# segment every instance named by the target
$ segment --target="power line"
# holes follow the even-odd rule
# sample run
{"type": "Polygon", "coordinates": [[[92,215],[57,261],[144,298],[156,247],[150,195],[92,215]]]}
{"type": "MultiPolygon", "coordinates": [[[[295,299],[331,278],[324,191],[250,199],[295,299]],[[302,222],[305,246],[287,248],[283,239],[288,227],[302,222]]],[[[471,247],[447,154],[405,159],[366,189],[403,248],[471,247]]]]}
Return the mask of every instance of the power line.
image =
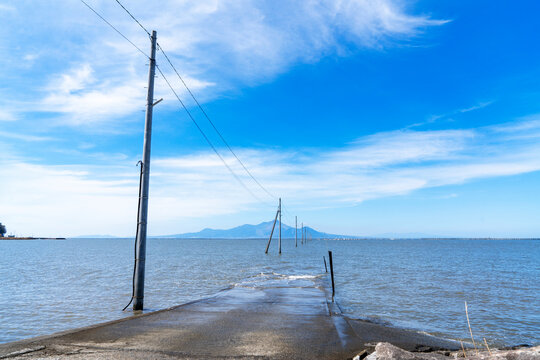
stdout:
{"type": "MultiPolygon", "coordinates": [[[[253,175],[233,150],[219,130],[217,128],[207,113],[199,102],[196,98],[193,93],[177,70],[168,56],[162,47],[158,42],[157,44],[158,48],[163,54],[167,61],[178,77],[190,95],[197,105],[200,110],[204,115],[211,125],[214,130],[229,150],[247,173],[258,186],[272,198],[277,199],[277,197],[270,193],[253,175]]],[[[149,32],[133,14],[118,0],[115,0],[130,17],[150,36],[149,32]]]]}
{"type": "MultiPolygon", "coordinates": [[[[167,61],[178,77],[207,120],[208,120],[214,130],[245,171],[259,187],[271,197],[275,199],[277,198],[267,190],[253,175],[233,150],[222,134],[217,128],[184,80],[160,44],[158,43],[158,48],[163,54],[167,61]]],[[[254,197],[261,201],[240,179],[232,170],[222,157],[206,135],[202,130],[178,95],[164,75],[158,66],[158,70],[161,74],[174,94],[180,102],[191,119],[195,124],[207,142],[213,150],[220,158],[224,164],[245,189],[249,191],[254,197]]],[[[147,35],[151,36],[149,32],[142,24],[119,0],[115,0],[118,5],[132,18],[147,35]]],[[[92,8],[91,9],[126,39],[135,46],[132,42],[98,14],[92,8]]]]}
{"type": "Polygon", "coordinates": [[[272,198],[278,199],[266,189],[252,174],[240,159],[222,135],[201,105],[194,95],[169,58],[163,49],[158,42],[158,48],[163,54],[167,61],[174,71],[188,92],[199,108],[223,142],[236,159],[241,165],[246,172],[258,186],[272,198]]]}
{"type": "Polygon", "coordinates": [[[86,2],[83,0],[79,0],[85,5],[96,15],[109,26],[133,46],[141,53],[146,57],[149,58],[149,56],[134,43],[121,32],[114,26],[101,15],[86,2]]]}
{"type": "Polygon", "coordinates": [[[255,199],[268,205],[268,204],[253,193],[232,169],[227,163],[207,136],[197,122],[193,116],[172,86],[161,70],[159,66],[156,66],[159,72],[181,105],[188,115],[208,144],[233,176],[245,190],[249,192],[255,199]]]}
{"type": "Polygon", "coordinates": [[[136,23],[151,37],[151,35],[149,31],[135,18],[129,10],[125,7],[124,6],[119,0],[115,0],[136,23]]]}

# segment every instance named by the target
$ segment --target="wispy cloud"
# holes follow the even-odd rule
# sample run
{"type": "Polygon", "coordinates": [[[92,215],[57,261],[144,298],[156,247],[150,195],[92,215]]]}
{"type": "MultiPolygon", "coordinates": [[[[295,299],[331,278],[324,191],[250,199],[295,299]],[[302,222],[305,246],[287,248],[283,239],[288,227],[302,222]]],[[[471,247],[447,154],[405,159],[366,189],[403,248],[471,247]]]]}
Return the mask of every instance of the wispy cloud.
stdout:
{"type": "MultiPolygon", "coordinates": [[[[329,55],[346,55],[361,47],[382,48],[414,38],[426,28],[442,24],[446,21],[430,19],[427,15],[411,15],[399,0],[335,0],[281,1],[278,7],[274,1],[241,0],[237,1],[185,1],[167,0],[161,2],[159,11],[149,12],[143,2],[132,2],[127,4],[135,15],[150,29],[158,29],[158,39],[202,101],[213,98],[227,91],[272,80],[298,63],[311,63],[329,55]]],[[[144,107],[144,91],[146,72],[144,57],[91,13],[84,5],[65,0],[59,0],[54,5],[30,1],[14,1],[2,7],[18,9],[30,16],[24,20],[41,27],[34,32],[47,38],[19,39],[18,44],[30,44],[20,56],[30,60],[39,52],[42,63],[61,56],[63,61],[48,69],[49,77],[36,79],[35,86],[41,86],[45,90],[31,99],[27,94],[25,110],[59,113],[64,123],[75,126],[116,121],[144,107]],[[54,37],[60,33],[69,33],[71,41],[62,36],[54,37]],[[31,16],[39,16],[39,22],[31,16]]],[[[113,2],[89,1],[93,6],[146,52],[149,40],[139,27],[113,2]]],[[[160,55],[157,60],[168,75],[172,73],[160,55]]],[[[168,94],[168,90],[158,80],[157,91],[168,94]]],[[[0,42],[12,41],[7,37],[0,42]]]]}
{"type": "Polygon", "coordinates": [[[481,102],[476,105],[470,107],[457,110],[456,112],[463,113],[464,113],[481,109],[486,107],[494,103],[494,101],[487,101],[485,102],[481,102]]]}
{"type": "Polygon", "coordinates": [[[46,136],[39,136],[27,134],[16,133],[12,132],[0,131],[0,138],[8,138],[25,141],[30,142],[34,142],[49,141],[54,140],[54,138],[46,136]]]}
{"type": "Polygon", "coordinates": [[[0,121],[15,121],[17,118],[14,113],[9,111],[9,110],[6,109],[1,112],[0,113],[0,121]]]}
{"type": "Polygon", "coordinates": [[[0,11],[5,12],[15,12],[16,10],[16,8],[15,7],[4,4],[0,4],[0,11]]]}
{"type": "Polygon", "coordinates": [[[469,107],[457,109],[447,113],[442,114],[432,115],[426,121],[412,124],[406,128],[412,128],[421,126],[434,123],[439,120],[444,119],[448,119],[456,115],[462,114],[482,109],[489,106],[495,102],[494,100],[490,101],[480,102],[477,104],[469,107]]]}
{"type": "MultiPolygon", "coordinates": [[[[273,193],[287,199],[288,204],[298,209],[330,209],[353,205],[367,200],[407,194],[421,189],[466,183],[478,179],[521,174],[540,170],[540,121],[519,122],[470,130],[402,131],[383,132],[362,138],[344,148],[314,153],[310,150],[292,152],[272,150],[238,149],[238,153],[254,175],[273,193]],[[537,135],[527,141],[511,139],[520,128],[537,135]]],[[[14,160],[1,163],[4,175],[0,180],[4,209],[10,209],[0,215],[12,224],[21,223],[21,219],[32,217],[41,232],[58,233],[58,219],[62,219],[62,231],[69,234],[94,233],[99,223],[99,232],[117,234],[130,234],[135,213],[138,173],[131,159],[118,159],[115,165],[91,166],[42,166],[14,160]]],[[[201,152],[187,156],[153,159],[151,175],[151,200],[152,232],[156,234],[182,231],[190,219],[234,214],[244,211],[261,214],[261,220],[267,216],[268,206],[251,197],[235,180],[212,153],[201,152]]],[[[244,173],[233,157],[225,156],[226,161],[251,189],[263,199],[264,194],[244,173]]],[[[272,208],[274,199],[266,198],[272,208]]]]}

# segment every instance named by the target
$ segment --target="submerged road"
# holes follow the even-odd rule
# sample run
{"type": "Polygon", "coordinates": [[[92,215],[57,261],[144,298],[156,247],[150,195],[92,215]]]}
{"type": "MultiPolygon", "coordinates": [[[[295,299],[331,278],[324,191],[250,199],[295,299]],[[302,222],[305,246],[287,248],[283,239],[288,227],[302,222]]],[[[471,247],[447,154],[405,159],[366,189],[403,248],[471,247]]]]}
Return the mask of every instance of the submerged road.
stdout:
{"type": "Polygon", "coordinates": [[[413,348],[419,344],[438,347],[455,347],[453,343],[407,331],[384,327],[379,325],[346,319],[328,297],[325,280],[316,277],[308,278],[283,277],[262,283],[234,287],[220,292],[212,297],[168,309],[47,336],[0,345],[0,358],[81,359],[192,359],[262,358],[279,359],[344,359],[351,358],[364,348],[374,346],[377,341],[401,342],[398,346],[413,348]]]}

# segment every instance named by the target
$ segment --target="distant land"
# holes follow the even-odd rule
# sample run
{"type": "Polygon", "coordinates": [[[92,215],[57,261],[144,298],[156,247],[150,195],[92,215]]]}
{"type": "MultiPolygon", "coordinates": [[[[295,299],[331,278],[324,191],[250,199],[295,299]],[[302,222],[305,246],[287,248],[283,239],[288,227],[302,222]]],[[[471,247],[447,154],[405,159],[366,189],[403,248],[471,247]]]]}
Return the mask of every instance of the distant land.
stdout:
{"type": "MultiPolygon", "coordinates": [[[[149,236],[149,238],[170,238],[193,239],[253,239],[268,238],[272,228],[273,220],[256,225],[246,224],[228,229],[216,229],[206,228],[198,232],[153,236],[149,236]]],[[[537,239],[535,238],[507,238],[485,237],[466,237],[444,236],[415,232],[407,233],[384,233],[370,236],[356,235],[343,235],[321,232],[310,227],[306,227],[308,234],[314,239],[468,239],[472,240],[489,239],[537,239]]],[[[295,228],[282,223],[282,238],[290,239],[295,237],[295,228]]],[[[95,235],[82,235],[71,238],[78,238],[82,239],[89,238],[133,238],[135,235],[129,236],[95,235]]],[[[279,237],[279,224],[276,224],[276,228],[273,233],[275,237],[279,237]]],[[[298,232],[298,238],[301,239],[301,230],[299,227],[298,232]]]]}
{"type": "Polygon", "coordinates": [[[53,237],[55,238],[49,237],[22,237],[12,236],[8,236],[6,237],[0,237],[0,240],[66,240],[66,238],[62,237],[53,237]]]}
{"type": "MultiPolygon", "coordinates": [[[[250,238],[264,238],[269,237],[272,229],[273,221],[269,221],[254,225],[247,224],[229,229],[216,229],[206,228],[198,232],[168,235],[158,236],[151,236],[157,238],[214,238],[227,239],[250,238]]],[[[339,235],[320,232],[310,227],[305,227],[308,234],[313,238],[336,238],[343,239],[356,238],[355,236],[339,235]]],[[[294,228],[283,223],[281,228],[282,234],[282,238],[295,238],[295,228],[294,228]]],[[[279,222],[274,231],[274,236],[279,237],[279,222]]],[[[301,229],[298,227],[298,238],[301,239],[301,229]]]]}

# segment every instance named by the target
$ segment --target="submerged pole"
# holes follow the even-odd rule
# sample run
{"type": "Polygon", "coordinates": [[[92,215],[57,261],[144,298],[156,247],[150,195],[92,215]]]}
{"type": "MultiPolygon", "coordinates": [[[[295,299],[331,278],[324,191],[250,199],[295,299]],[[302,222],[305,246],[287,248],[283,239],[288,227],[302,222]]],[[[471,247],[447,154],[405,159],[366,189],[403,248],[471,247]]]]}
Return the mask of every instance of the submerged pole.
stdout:
{"type": "Polygon", "coordinates": [[[156,59],[155,61],[156,43],[157,36],[156,31],[152,31],[151,40],[151,51],[149,68],[148,87],[146,110],[145,127],[142,165],[143,171],[143,175],[141,179],[141,187],[139,211],[140,216],[137,229],[134,289],[133,310],[142,310],[144,297],[145,265],[146,249],[147,227],[148,201],[149,185],[150,163],[151,143],[153,104],[155,69],[156,59]]]}
{"type": "Polygon", "coordinates": [[[328,251],[330,269],[331,275],[332,293],[332,302],[334,302],[335,292],[334,274],[333,265],[332,251],[328,251]]]}
{"type": "Polygon", "coordinates": [[[281,223],[282,225],[281,218],[281,198],[279,198],[279,231],[279,254],[281,254],[281,223]]]}
{"type": "Polygon", "coordinates": [[[295,247],[297,247],[297,216],[295,216],[295,247]]]}
{"type": "Polygon", "coordinates": [[[272,238],[276,223],[278,215],[280,211],[280,208],[278,208],[273,224],[273,225],[269,239],[265,250],[265,254],[269,253],[268,252],[269,248],[272,238]]]}

